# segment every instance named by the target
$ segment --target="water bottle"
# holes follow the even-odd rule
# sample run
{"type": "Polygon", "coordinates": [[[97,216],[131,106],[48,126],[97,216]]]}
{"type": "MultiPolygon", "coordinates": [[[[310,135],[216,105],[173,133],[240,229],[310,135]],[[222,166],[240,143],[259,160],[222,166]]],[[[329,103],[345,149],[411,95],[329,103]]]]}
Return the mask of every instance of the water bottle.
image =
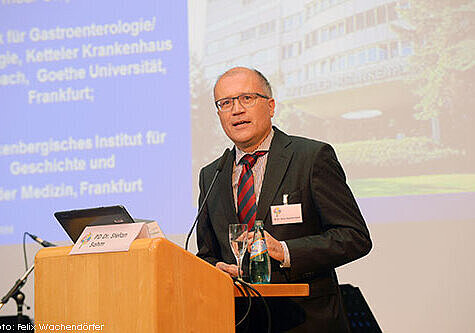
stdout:
{"type": "Polygon", "coordinates": [[[250,279],[251,283],[258,284],[265,284],[270,282],[271,275],[271,271],[270,258],[267,249],[265,238],[264,236],[263,223],[261,220],[256,220],[253,230],[254,230],[254,235],[253,240],[251,245],[250,262],[250,279]]]}

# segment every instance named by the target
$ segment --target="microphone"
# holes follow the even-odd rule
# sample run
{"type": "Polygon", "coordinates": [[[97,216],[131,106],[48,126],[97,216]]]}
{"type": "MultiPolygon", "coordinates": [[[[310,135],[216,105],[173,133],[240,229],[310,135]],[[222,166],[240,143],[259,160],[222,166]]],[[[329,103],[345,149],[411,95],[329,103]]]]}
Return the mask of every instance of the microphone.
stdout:
{"type": "Polygon", "coordinates": [[[229,148],[227,148],[223,154],[219,162],[215,173],[209,188],[201,205],[199,208],[197,215],[193,224],[187,236],[185,244],[185,248],[186,252],[188,250],[188,246],[189,240],[194,229],[197,223],[199,217],[206,203],[208,197],[220,172],[221,172],[228,157],[231,153],[229,148]]]}
{"type": "Polygon", "coordinates": [[[56,247],[56,245],[40,238],[35,235],[31,234],[27,232],[28,235],[35,241],[40,244],[44,247],[56,247]]]}

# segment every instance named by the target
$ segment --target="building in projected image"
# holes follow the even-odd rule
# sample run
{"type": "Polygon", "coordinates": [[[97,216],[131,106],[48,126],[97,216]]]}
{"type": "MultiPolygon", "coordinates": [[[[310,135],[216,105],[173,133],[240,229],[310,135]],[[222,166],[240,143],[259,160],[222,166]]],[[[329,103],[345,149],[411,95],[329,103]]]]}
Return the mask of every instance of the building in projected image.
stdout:
{"type": "MultiPolygon", "coordinates": [[[[207,10],[206,37],[206,48],[203,60],[206,78],[212,82],[229,67],[240,65],[257,68],[268,76],[276,92],[283,126],[288,131],[336,143],[343,158],[355,171],[354,175],[367,176],[368,168],[361,155],[375,156],[383,149],[407,150],[416,145],[421,148],[419,154],[433,153],[439,140],[439,121],[419,121],[414,118],[414,107],[418,101],[407,82],[409,66],[409,56],[413,54],[411,42],[402,39],[397,31],[409,27],[399,15],[398,10],[410,7],[409,1],[377,0],[297,0],[293,1],[221,0],[209,0],[207,10]],[[427,139],[420,144],[420,137],[427,139]]],[[[401,156],[399,161],[381,161],[390,165],[405,164],[414,156],[401,156]]],[[[387,172],[375,165],[375,170],[382,171],[384,176],[390,176],[387,172]]],[[[421,165],[420,170],[411,172],[421,172],[426,166],[421,165]]],[[[454,152],[446,152],[445,159],[454,152]]]]}

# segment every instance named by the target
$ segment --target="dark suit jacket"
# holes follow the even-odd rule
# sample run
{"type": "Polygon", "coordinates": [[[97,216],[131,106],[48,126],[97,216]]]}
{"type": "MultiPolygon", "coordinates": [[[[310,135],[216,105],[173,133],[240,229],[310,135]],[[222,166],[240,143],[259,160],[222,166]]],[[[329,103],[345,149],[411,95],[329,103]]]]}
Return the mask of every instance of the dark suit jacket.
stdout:
{"type": "MultiPolygon", "coordinates": [[[[310,284],[310,297],[290,300],[303,310],[303,314],[296,312],[286,321],[294,321],[296,324],[281,322],[277,324],[283,329],[298,325],[297,331],[342,332],[346,323],[343,315],[337,279],[334,268],[352,261],[367,254],[371,247],[370,236],[357,204],[346,182],[345,174],[331,146],[325,143],[295,136],[289,136],[274,127],[275,132],[271,145],[257,210],[257,219],[264,220],[264,228],[279,241],[286,240],[290,254],[291,268],[280,268],[278,262],[272,260],[271,283],[290,283],[305,282],[310,284]],[[288,204],[301,203],[302,209],[303,223],[282,225],[272,225],[270,206],[282,204],[283,194],[288,194],[288,204]]],[[[199,219],[197,230],[198,256],[214,265],[218,262],[235,263],[228,239],[228,224],[239,223],[234,204],[232,185],[233,158],[228,158],[218,178],[199,219]]],[[[216,171],[219,159],[202,169],[200,175],[200,206],[216,171]]],[[[279,314],[273,317],[285,318],[285,314],[279,314]]],[[[242,270],[247,271],[246,259],[242,270]]],[[[277,308],[287,308],[280,304],[277,308]]]]}

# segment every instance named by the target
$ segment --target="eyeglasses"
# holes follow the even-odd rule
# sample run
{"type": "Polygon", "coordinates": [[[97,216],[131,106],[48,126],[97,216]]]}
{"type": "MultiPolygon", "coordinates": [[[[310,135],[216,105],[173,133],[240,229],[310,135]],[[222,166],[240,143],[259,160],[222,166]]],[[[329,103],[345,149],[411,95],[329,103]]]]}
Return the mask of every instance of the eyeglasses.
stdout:
{"type": "Polygon", "coordinates": [[[270,99],[270,97],[257,93],[247,93],[234,97],[225,98],[215,101],[215,104],[219,111],[224,112],[231,111],[234,105],[234,100],[238,100],[242,107],[246,108],[250,108],[256,104],[259,97],[266,99],[270,99]]]}

